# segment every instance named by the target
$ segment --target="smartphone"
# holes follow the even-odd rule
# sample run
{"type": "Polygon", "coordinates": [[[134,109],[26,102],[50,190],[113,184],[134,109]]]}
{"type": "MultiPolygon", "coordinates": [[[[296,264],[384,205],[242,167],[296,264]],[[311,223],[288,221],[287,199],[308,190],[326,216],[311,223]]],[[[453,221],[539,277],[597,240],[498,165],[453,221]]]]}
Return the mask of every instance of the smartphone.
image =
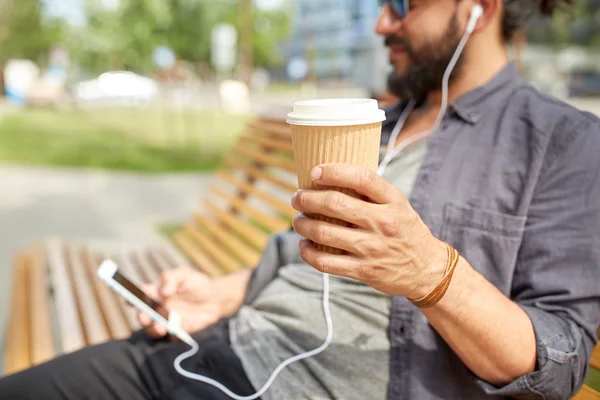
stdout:
{"type": "Polygon", "coordinates": [[[169,332],[173,332],[173,323],[174,319],[173,313],[170,313],[154,299],[146,294],[136,285],[119,272],[117,264],[110,260],[105,260],[100,266],[97,271],[97,276],[118,294],[134,307],[150,316],[152,320],[164,326],[169,332]]]}

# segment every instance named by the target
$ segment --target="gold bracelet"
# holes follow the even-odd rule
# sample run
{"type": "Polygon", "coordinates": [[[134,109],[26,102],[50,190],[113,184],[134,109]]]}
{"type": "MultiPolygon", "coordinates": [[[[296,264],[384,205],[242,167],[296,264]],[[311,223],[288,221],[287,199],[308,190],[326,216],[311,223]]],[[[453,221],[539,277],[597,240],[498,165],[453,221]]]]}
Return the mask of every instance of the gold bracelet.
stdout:
{"type": "Polygon", "coordinates": [[[427,295],[419,299],[408,299],[411,303],[420,308],[429,308],[435,305],[443,298],[449,287],[456,267],[460,259],[460,255],[457,250],[452,247],[451,245],[447,244],[448,252],[448,258],[447,267],[443,278],[439,284],[427,295]]]}

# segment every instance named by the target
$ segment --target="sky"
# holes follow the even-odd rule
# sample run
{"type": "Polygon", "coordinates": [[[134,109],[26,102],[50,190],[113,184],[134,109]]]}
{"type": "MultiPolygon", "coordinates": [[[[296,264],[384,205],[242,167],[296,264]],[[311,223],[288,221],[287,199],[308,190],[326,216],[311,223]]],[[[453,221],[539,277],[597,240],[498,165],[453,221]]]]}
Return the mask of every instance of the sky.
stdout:
{"type": "MultiPolygon", "coordinates": [[[[52,17],[60,17],[75,25],[80,25],[85,23],[85,15],[82,0],[43,0],[47,14],[52,17]]],[[[254,0],[254,2],[258,8],[265,10],[271,10],[279,8],[284,4],[286,0],[254,0]]],[[[101,0],[107,8],[117,8],[120,0],[101,0]]],[[[216,2],[220,0],[212,0],[216,2]]]]}

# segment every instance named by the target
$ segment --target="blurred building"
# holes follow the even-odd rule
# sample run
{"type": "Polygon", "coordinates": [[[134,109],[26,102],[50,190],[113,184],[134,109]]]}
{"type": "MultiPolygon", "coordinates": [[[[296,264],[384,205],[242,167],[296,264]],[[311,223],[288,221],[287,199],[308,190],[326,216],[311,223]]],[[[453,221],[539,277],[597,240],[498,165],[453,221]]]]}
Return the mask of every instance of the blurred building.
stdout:
{"type": "MultiPolygon", "coordinates": [[[[305,64],[310,77],[318,80],[322,84],[328,81],[348,81],[371,92],[381,92],[385,87],[388,64],[383,40],[375,34],[374,30],[378,15],[378,3],[374,0],[299,0],[295,2],[294,27],[294,35],[285,47],[286,59],[301,73],[301,66],[305,64]]],[[[293,80],[299,76],[291,76],[293,80]]]]}

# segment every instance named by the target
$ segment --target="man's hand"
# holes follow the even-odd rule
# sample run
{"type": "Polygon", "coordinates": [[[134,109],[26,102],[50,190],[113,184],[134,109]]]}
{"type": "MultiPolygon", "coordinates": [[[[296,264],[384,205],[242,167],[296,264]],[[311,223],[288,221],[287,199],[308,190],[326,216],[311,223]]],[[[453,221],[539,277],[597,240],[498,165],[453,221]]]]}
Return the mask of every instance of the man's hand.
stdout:
{"type": "Polygon", "coordinates": [[[301,213],[293,221],[294,230],[307,239],[301,242],[301,257],[310,265],[322,272],[356,279],[388,295],[420,298],[428,294],[442,279],[447,263],[447,246],[434,236],[399,190],[367,168],[349,165],[325,164],[315,168],[312,173],[314,182],[323,186],[352,189],[365,198],[361,200],[333,190],[326,191],[300,190],[293,196],[292,206],[301,213]],[[352,226],[347,228],[305,217],[305,213],[321,214],[348,222],[352,226]],[[335,255],[319,251],[310,242],[345,250],[347,255],[335,255]]]}
{"type": "MultiPolygon", "coordinates": [[[[199,271],[187,268],[179,268],[162,273],[160,281],[143,287],[146,293],[157,301],[169,311],[176,311],[181,317],[181,328],[190,334],[202,330],[215,323],[224,315],[222,304],[215,292],[213,280],[199,271]]],[[[146,331],[149,337],[158,338],[166,336],[166,329],[161,325],[152,322],[151,318],[146,313],[139,313],[139,319],[142,325],[146,327],[146,331]]]]}

